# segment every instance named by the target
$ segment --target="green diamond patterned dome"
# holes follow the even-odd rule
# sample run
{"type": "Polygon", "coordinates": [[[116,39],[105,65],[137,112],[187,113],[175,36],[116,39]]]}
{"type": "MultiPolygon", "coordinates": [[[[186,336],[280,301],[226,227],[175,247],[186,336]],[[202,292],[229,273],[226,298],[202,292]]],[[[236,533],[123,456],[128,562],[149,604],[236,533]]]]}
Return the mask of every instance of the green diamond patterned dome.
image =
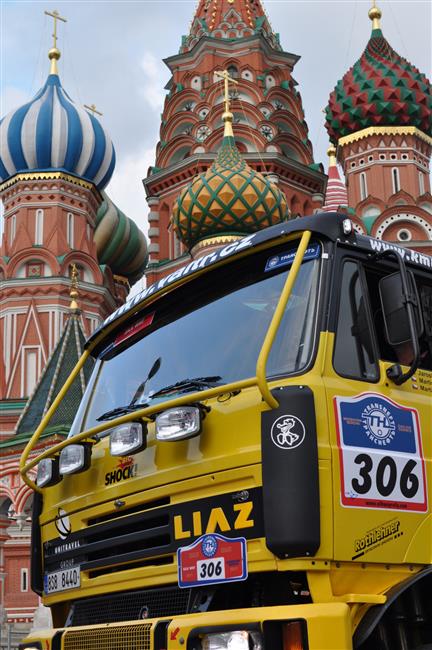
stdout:
{"type": "MultiPolygon", "coordinates": [[[[428,135],[432,135],[432,99],[430,82],[417,68],[395,52],[383,35],[378,23],[374,22],[374,28],[366,48],[361,57],[337,84],[331,95],[326,111],[326,127],[332,142],[336,144],[339,138],[369,127],[394,126],[414,126],[428,135]]],[[[377,22],[382,13],[375,8],[369,12],[370,18],[377,22]]]]}
{"type": "Polygon", "coordinates": [[[174,206],[171,222],[180,240],[190,249],[201,240],[222,235],[242,235],[254,232],[284,220],[288,219],[288,210],[285,196],[279,188],[260,173],[252,169],[240,155],[233,136],[225,135],[221,148],[215,161],[207,171],[197,176],[181,193],[174,206]]]}

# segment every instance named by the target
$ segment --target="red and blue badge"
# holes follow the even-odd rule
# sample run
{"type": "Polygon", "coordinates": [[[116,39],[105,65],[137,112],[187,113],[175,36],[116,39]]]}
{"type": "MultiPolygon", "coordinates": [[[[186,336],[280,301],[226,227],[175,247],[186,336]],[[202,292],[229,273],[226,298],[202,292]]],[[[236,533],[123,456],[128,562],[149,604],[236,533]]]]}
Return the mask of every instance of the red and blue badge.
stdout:
{"type": "Polygon", "coordinates": [[[178,585],[183,588],[227,582],[242,581],[246,580],[248,575],[247,568],[247,550],[245,538],[237,538],[231,539],[218,534],[206,534],[197,539],[193,544],[177,550],[178,568],[178,585]]]}

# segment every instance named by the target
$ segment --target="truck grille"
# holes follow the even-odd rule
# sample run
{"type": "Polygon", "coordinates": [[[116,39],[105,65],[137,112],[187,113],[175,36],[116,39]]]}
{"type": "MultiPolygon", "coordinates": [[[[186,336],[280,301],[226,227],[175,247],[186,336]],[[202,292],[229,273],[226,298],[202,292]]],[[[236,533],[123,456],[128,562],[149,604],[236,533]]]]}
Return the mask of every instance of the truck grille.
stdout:
{"type": "Polygon", "coordinates": [[[232,493],[228,493],[185,502],[167,505],[163,500],[155,501],[129,511],[108,513],[101,517],[84,522],[82,530],[72,531],[65,539],[57,538],[44,543],[44,571],[48,573],[60,570],[64,566],[75,565],[91,579],[114,571],[125,571],[135,566],[161,565],[173,563],[174,555],[178,548],[192,542],[195,537],[192,533],[193,513],[198,511],[202,519],[202,530],[205,531],[211,512],[216,508],[219,513],[222,509],[230,530],[224,530],[224,534],[233,537],[241,535],[248,539],[258,538],[264,536],[264,529],[262,499],[262,488],[255,487],[232,493]],[[248,514],[249,520],[242,529],[235,525],[239,516],[239,507],[246,504],[245,498],[249,503],[248,514]],[[175,524],[176,519],[188,533],[190,537],[175,538],[175,524]]]}
{"type": "Polygon", "coordinates": [[[182,615],[189,611],[191,589],[181,589],[177,587],[164,588],[113,594],[106,596],[85,599],[75,602],[71,610],[68,626],[80,626],[139,620],[150,618],[158,618],[168,616],[182,615]]]}
{"type": "Polygon", "coordinates": [[[64,650],[136,650],[138,647],[141,650],[150,650],[151,645],[150,638],[151,624],[139,624],[107,627],[75,630],[69,630],[64,633],[62,646],[64,650]]]}

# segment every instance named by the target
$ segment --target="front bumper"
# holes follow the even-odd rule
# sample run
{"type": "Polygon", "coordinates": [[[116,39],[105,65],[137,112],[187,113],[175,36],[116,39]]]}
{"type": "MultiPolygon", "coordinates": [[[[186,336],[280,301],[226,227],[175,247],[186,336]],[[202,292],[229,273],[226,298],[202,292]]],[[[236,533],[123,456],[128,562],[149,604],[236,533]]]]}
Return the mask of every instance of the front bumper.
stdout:
{"type": "MultiPolygon", "coordinates": [[[[303,621],[306,635],[304,650],[352,650],[352,628],[348,604],[339,603],[317,604],[283,606],[228,610],[185,615],[172,618],[158,619],[68,628],[60,630],[49,630],[33,634],[22,642],[20,650],[39,647],[44,650],[113,650],[200,650],[200,634],[225,629],[260,629],[265,631],[267,622],[276,622],[303,621]]],[[[278,648],[266,645],[264,636],[265,650],[283,650],[282,645],[278,648]]]]}

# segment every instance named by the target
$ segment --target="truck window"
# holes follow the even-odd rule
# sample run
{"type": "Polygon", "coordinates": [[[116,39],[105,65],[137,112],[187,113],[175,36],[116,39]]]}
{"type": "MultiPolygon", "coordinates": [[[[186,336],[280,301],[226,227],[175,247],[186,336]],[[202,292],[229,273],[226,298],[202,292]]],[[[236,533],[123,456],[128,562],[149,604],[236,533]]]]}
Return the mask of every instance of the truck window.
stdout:
{"type": "MultiPolygon", "coordinates": [[[[98,417],[111,409],[125,405],[154,403],[168,398],[167,387],[197,379],[212,384],[223,384],[255,376],[257,358],[287,276],[288,266],[272,268],[272,263],[276,258],[267,252],[259,258],[247,262],[239,273],[234,270],[223,280],[201,283],[197,282],[177,293],[175,305],[169,295],[154,304],[140,319],[125,325],[126,332],[141,328],[138,335],[127,340],[121,331],[101,355],[93,374],[91,393],[85,396],[88,401],[85,423],[86,428],[96,425],[98,417]]],[[[309,363],[314,345],[319,271],[319,245],[314,258],[303,262],[268,360],[267,376],[276,376],[297,373],[309,363]]],[[[70,435],[79,427],[77,416],[70,435]]],[[[286,247],[281,252],[283,257],[291,253],[286,247]]],[[[173,397],[176,391],[171,390],[168,394],[173,397]]]]}
{"type": "Polygon", "coordinates": [[[367,288],[362,278],[362,272],[358,263],[347,259],[343,266],[338,317],[337,322],[333,364],[337,373],[343,376],[371,382],[377,381],[379,377],[379,370],[374,351],[374,340],[372,334],[372,325],[367,288]]]}

